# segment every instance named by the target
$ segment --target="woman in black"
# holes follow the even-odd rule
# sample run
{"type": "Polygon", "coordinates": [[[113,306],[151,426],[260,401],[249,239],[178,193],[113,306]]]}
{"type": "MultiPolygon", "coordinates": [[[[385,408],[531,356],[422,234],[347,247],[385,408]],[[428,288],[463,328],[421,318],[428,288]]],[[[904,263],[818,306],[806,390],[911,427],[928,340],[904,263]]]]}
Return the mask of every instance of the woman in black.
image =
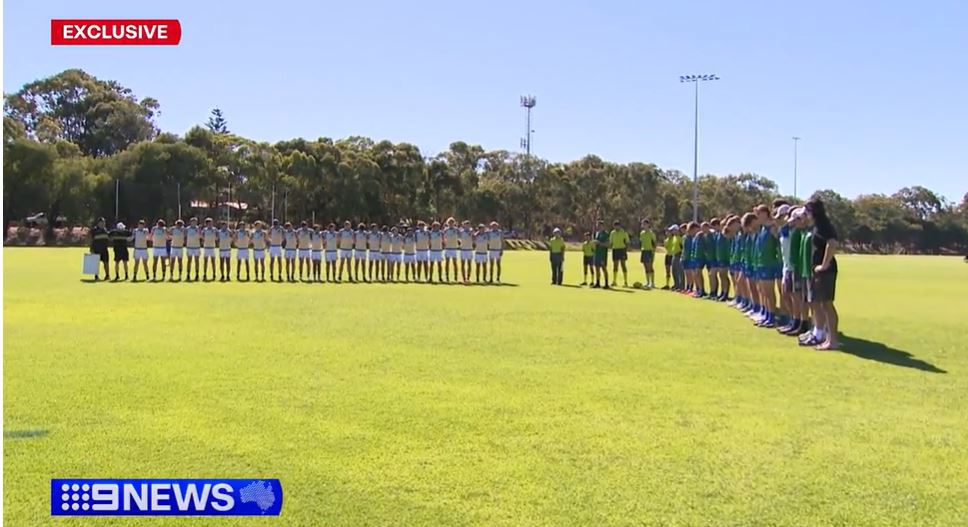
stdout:
{"type": "MultiPolygon", "coordinates": [[[[90,252],[99,255],[99,258],[104,268],[105,280],[110,280],[109,263],[109,255],[108,250],[110,239],[109,233],[106,228],[104,217],[98,219],[96,223],[91,230],[91,239],[90,252]]],[[[95,280],[98,280],[98,276],[96,273],[95,280]]]]}
{"type": "Polygon", "coordinates": [[[807,201],[806,208],[812,217],[814,226],[811,239],[813,273],[809,286],[809,301],[814,303],[817,314],[817,320],[825,339],[815,347],[819,350],[830,350],[839,348],[839,316],[834,305],[836,283],[838,268],[835,256],[838,246],[838,235],[827,215],[822,201],[818,199],[807,201]]]}
{"type": "Polygon", "coordinates": [[[115,266],[115,280],[121,280],[121,275],[120,270],[123,265],[124,273],[124,280],[128,280],[128,264],[129,258],[128,241],[132,238],[132,234],[123,223],[119,222],[114,230],[109,233],[114,254],[115,266]]]}

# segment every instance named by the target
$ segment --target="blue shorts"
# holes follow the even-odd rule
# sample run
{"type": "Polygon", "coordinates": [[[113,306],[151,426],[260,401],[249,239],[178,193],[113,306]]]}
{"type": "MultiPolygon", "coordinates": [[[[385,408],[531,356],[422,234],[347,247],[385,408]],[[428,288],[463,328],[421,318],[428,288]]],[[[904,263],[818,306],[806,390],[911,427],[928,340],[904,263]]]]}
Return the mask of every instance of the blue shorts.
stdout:
{"type": "Polygon", "coordinates": [[[764,281],[775,280],[782,278],[782,268],[778,266],[776,267],[763,267],[758,270],[757,278],[764,281]]]}
{"type": "Polygon", "coordinates": [[[642,250],[640,257],[640,262],[644,264],[648,263],[649,264],[653,263],[654,259],[654,252],[650,250],[642,250]]]}

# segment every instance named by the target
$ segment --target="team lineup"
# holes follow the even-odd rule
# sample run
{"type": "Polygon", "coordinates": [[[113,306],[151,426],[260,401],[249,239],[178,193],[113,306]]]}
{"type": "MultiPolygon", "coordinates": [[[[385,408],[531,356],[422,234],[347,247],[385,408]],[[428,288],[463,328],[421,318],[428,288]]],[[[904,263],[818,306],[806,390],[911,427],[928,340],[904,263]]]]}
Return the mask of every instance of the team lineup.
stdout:
{"type": "Polygon", "coordinates": [[[266,257],[269,261],[269,279],[273,281],[303,281],[325,282],[418,281],[434,282],[434,269],[438,280],[470,283],[472,276],[476,282],[500,283],[503,234],[497,222],[474,226],[466,220],[459,225],[453,217],[443,223],[418,221],[415,225],[402,224],[391,227],[360,223],[355,230],[348,220],[339,231],[333,222],[325,228],[303,221],[297,228],[289,222],[272,221],[268,228],[260,221],[255,221],[250,229],[244,221],[239,221],[233,230],[224,220],[216,227],[212,218],[206,218],[201,225],[197,218],[191,218],[187,225],[179,219],[169,228],[161,218],[150,229],[142,219],[131,232],[120,222],[114,230],[108,231],[101,220],[92,232],[92,252],[100,255],[106,279],[110,279],[107,248],[112,244],[115,255],[115,278],[120,279],[120,271],[128,279],[128,243],[133,240],[134,250],[133,280],[138,281],[139,271],[143,267],[147,280],[181,280],[183,275],[188,280],[214,280],[231,281],[232,254],[235,250],[235,280],[266,280],[266,257]]]}

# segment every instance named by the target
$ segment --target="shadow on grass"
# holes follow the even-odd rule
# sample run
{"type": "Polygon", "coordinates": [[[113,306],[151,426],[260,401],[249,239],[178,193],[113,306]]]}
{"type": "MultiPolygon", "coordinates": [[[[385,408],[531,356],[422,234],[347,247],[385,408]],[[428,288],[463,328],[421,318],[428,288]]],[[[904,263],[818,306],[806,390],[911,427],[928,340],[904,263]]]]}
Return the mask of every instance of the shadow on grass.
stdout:
{"type": "Polygon", "coordinates": [[[907,352],[890,347],[885,344],[848,336],[841,336],[841,352],[855,356],[863,359],[876,361],[897,366],[911,368],[933,373],[946,373],[948,372],[930,363],[917,358],[907,352]]]}
{"type": "Polygon", "coordinates": [[[45,429],[24,429],[20,430],[5,430],[3,433],[3,439],[28,439],[46,436],[49,432],[45,429]]]}

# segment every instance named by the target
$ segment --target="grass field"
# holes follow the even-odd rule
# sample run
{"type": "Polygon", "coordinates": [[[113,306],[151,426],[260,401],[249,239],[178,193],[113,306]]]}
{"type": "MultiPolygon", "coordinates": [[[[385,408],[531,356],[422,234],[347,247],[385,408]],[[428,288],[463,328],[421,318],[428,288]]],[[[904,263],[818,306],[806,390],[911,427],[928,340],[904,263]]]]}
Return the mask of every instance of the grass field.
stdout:
{"type": "MultiPolygon", "coordinates": [[[[517,252],[506,255],[505,287],[266,284],[96,284],[80,282],[80,249],[4,249],[4,259],[4,510],[7,526],[48,526],[50,477],[279,477],[286,493],[282,517],[219,519],[110,518],[57,520],[57,525],[278,525],[295,526],[434,525],[875,526],[968,525],[968,266],[956,258],[843,256],[837,294],[846,348],[842,353],[806,350],[771,331],[757,329],[727,307],[659,291],[603,291],[550,286],[545,253],[517,252]]],[[[566,261],[566,283],[578,283],[578,254],[566,261]]],[[[643,279],[636,263],[632,279],[643,279]]]]}

